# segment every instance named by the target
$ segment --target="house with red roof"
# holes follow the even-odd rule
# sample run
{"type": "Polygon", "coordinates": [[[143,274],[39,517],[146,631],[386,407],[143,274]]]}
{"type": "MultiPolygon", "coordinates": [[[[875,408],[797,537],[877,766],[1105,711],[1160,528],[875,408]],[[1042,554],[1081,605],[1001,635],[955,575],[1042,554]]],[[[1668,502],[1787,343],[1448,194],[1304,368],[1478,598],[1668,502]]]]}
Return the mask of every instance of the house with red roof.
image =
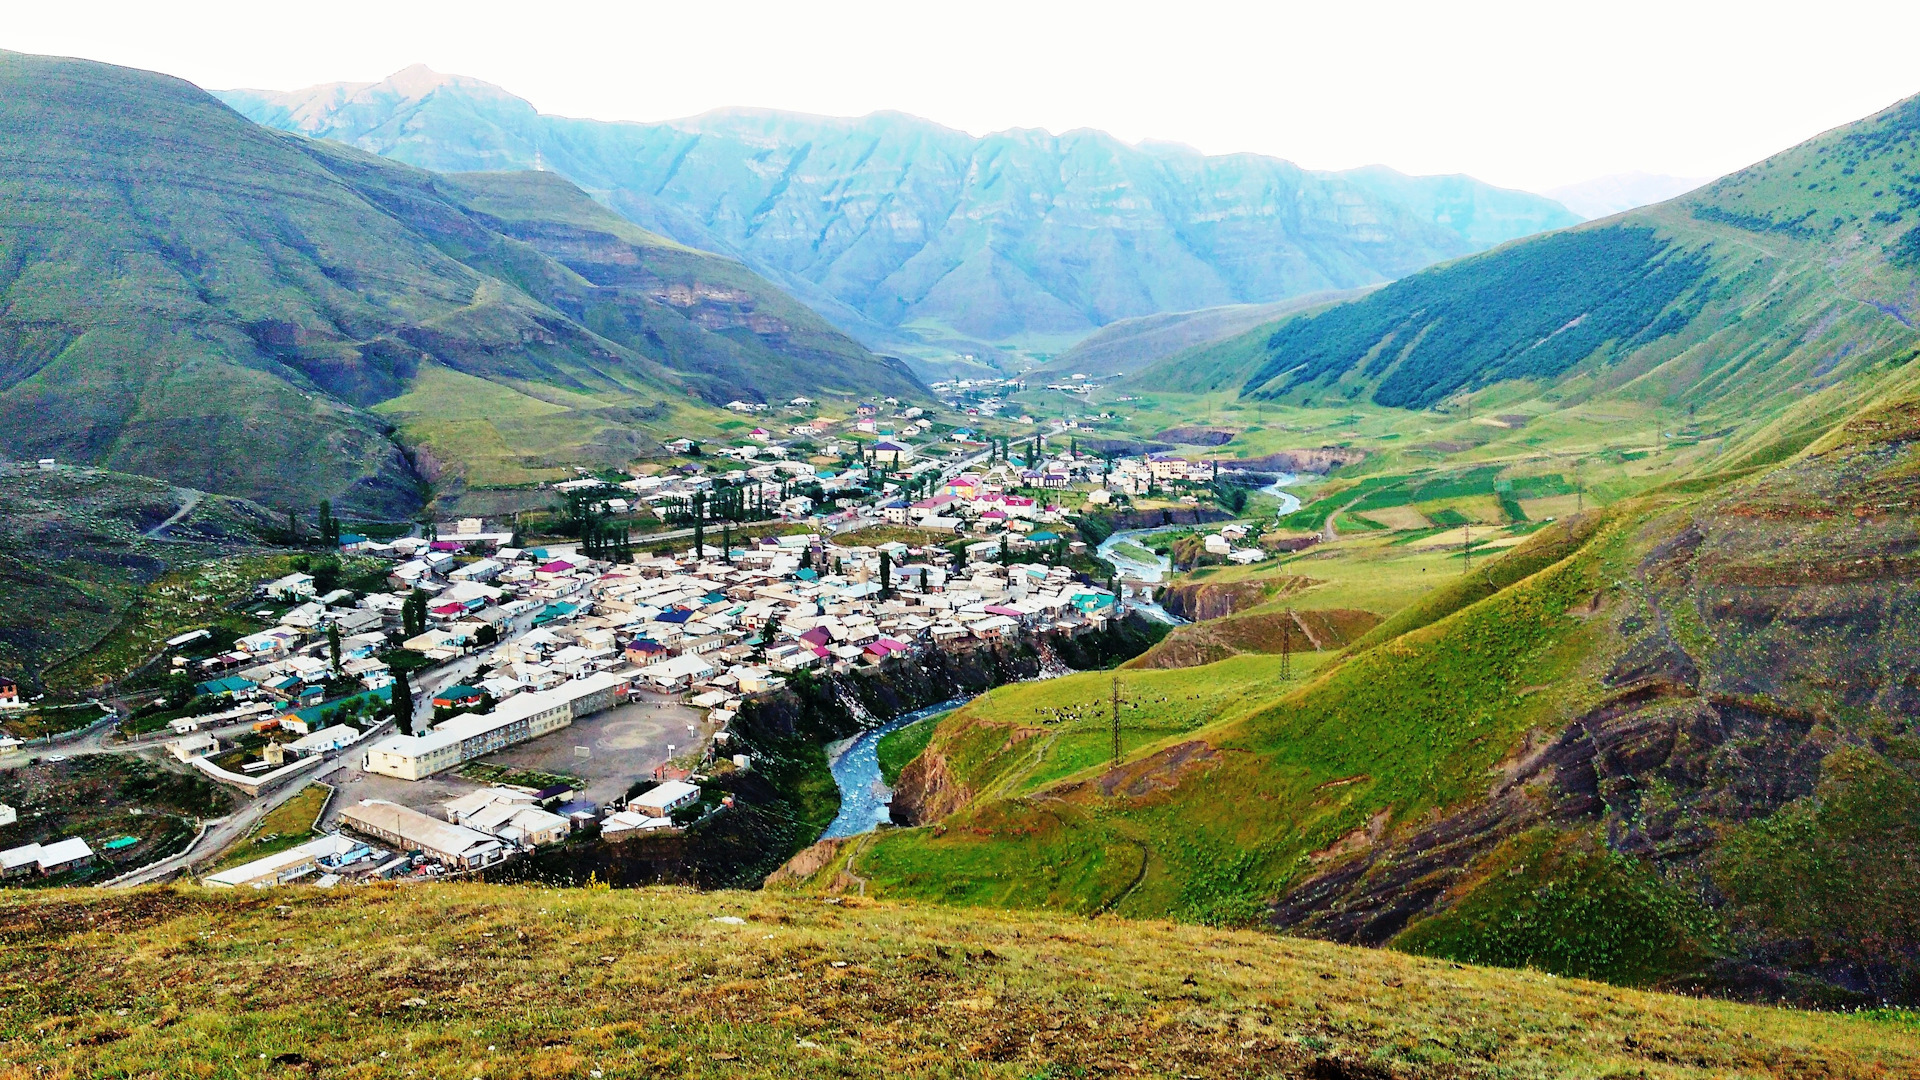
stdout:
{"type": "Polygon", "coordinates": [[[863,650],[862,655],[867,662],[876,664],[893,655],[909,651],[909,646],[890,638],[880,638],[867,644],[863,650]]]}

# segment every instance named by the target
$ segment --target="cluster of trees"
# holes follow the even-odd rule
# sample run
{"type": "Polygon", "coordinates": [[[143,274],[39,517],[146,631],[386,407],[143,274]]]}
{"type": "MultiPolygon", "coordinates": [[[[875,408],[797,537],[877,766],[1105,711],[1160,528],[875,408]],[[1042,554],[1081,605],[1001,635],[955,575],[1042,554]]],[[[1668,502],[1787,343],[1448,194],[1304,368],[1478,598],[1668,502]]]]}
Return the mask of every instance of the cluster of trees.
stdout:
{"type": "Polygon", "coordinates": [[[627,562],[634,549],[630,526],[626,524],[615,525],[597,519],[586,523],[581,534],[581,551],[587,556],[617,562],[627,562]]]}
{"type": "MultiPolygon", "coordinates": [[[[1036,436],[1016,446],[1008,438],[988,436],[987,441],[989,445],[988,464],[997,462],[1018,463],[1027,468],[1036,468],[1044,458],[1048,448],[1044,436],[1036,436]]],[[[1077,438],[1070,441],[1070,452],[1077,454],[1077,438]]]]}
{"type": "MultiPolygon", "coordinates": [[[[662,518],[669,524],[699,524],[718,521],[746,522],[767,520],[772,514],[767,502],[764,485],[754,482],[746,485],[718,484],[710,491],[662,503],[662,518]]],[[[783,482],[780,498],[785,499],[790,486],[783,482]]]]}
{"type": "Polygon", "coordinates": [[[1214,501],[1223,509],[1236,515],[1244,512],[1249,500],[1249,491],[1245,486],[1229,483],[1216,479],[1210,486],[1214,501]]]}
{"type": "Polygon", "coordinates": [[[330,501],[322,500],[319,504],[317,518],[321,542],[329,546],[337,547],[340,541],[341,529],[340,522],[332,514],[330,501]]]}
{"type": "Polygon", "coordinates": [[[415,708],[408,674],[405,670],[395,668],[393,672],[394,680],[390,702],[391,712],[395,720],[397,730],[403,735],[411,735],[415,708]]]}

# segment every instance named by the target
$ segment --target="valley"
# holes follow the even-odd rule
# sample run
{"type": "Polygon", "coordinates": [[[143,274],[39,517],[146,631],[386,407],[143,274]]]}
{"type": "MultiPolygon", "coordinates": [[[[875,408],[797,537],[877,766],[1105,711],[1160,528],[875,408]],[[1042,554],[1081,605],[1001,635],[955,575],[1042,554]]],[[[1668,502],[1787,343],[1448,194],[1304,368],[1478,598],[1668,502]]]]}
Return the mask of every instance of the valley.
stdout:
{"type": "Polygon", "coordinates": [[[1464,176],[1305,170],[1281,159],[1023,128],[979,136],[893,112],[848,119],[744,108],[649,124],[564,118],[483,81],[411,67],[379,82],[210,93],[171,75],[0,51],[0,885],[0,1075],[242,1075],[820,1075],[1458,1077],[1903,1077],[1920,1053],[1920,96],[1703,183],[1632,174],[1567,189],[1602,218],[1464,176]]]}

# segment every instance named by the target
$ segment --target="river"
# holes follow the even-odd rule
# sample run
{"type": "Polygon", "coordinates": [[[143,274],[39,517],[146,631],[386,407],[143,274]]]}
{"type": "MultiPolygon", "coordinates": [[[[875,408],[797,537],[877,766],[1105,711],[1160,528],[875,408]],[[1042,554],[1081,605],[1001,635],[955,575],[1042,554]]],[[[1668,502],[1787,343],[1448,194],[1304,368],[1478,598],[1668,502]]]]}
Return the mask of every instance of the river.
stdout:
{"type": "Polygon", "coordinates": [[[1302,504],[1298,497],[1282,489],[1296,482],[1298,478],[1295,474],[1283,473],[1272,483],[1259,489],[1260,492],[1276,496],[1281,501],[1276,517],[1283,518],[1298,510],[1302,504]]]}
{"type": "Polygon", "coordinates": [[[831,771],[841,796],[841,805],[837,816],[820,838],[827,839],[858,835],[889,821],[892,790],[883,782],[877,760],[877,743],[885,735],[930,716],[957,708],[971,699],[956,698],[904,714],[879,727],[827,747],[831,771]]]}
{"type": "MultiPolygon", "coordinates": [[[[832,774],[842,797],[839,813],[820,838],[827,839],[859,835],[889,821],[892,791],[882,780],[877,759],[877,744],[883,736],[927,717],[960,707],[970,698],[957,698],[904,714],[883,725],[827,747],[832,774]]],[[[1097,547],[1097,554],[1114,565],[1123,579],[1146,583],[1159,583],[1171,569],[1170,559],[1140,549],[1156,561],[1152,562],[1117,552],[1113,548],[1136,537],[1169,530],[1187,529],[1193,526],[1168,526],[1116,532],[1097,547]]],[[[1283,517],[1300,508],[1300,499],[1282,489],[1298,480],[1293,474],[1282,474],[1275,482],[1258,490],[1280,499],[1278,515],[1283,517]]],[[[1150,617],[1177,624],[1186,621],[1165,611],[1158,603],[1131,601],[1127,606],[1150,617]]]]}
{"type": "MultiPolygon", "coordinates": [[[[1149,584],[1158,584],[1171,572],[1171,560],[1132,542],[1137,538],[1167,531],[1181,531],[1194,528],[1188,524],[1141,529],[1116,531],[1097,547],[1096,555],[1114,565],[1121,579],[1149,584]],[[1133,552],[1123,552],[1116,549],[1125,543],[1133,552]]],[[[1258,489],[1262,493],[1274,495],[1280,503],[1276,516],[1284,517],[1299,509],[1302,504],[1298,498],[1283,488],[1298,481],[1296,474],[1282,473],[1270,484],[1258,489]]]]}

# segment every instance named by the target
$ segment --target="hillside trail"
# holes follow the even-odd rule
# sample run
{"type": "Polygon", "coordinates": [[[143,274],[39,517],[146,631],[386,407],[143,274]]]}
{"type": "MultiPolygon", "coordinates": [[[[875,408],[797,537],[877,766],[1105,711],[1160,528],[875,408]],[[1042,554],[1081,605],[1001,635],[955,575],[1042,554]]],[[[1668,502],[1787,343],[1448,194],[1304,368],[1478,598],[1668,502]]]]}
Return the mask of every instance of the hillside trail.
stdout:
{"type": "Polygon", "coordinates": [[[1345,513],[1362,500],[1365,496],[1359,496],[1328,514],[1323,526],[1322,538],[1325,543],[1337,542],[1340,538],[1335,523],[1335,518],[1341,513],[1345,513]]]}
{"type": "Polygon", "coordinates": [[[172,515],[159,524],[146,531],[143,535],[148,539],[161,540],[169,539],[166,534],[168,529],[192,513],[203,499],[204,493],[194,489],[182,488],[174,488],[174,495],[181,500],[181,505],[172,515]]]}
{"type": "Polygon", "coordinates": [[[1147,875],[1151,860],[1151,853],[1148,845],[1134,837],[1122,837],[1128,842],[1139,848],[1140,864],[1134,876],[1119,892],[1099,905],[1094,911],[1094,915],[1106,914],[1112,911],[1138,888],[1147,875]]]}

